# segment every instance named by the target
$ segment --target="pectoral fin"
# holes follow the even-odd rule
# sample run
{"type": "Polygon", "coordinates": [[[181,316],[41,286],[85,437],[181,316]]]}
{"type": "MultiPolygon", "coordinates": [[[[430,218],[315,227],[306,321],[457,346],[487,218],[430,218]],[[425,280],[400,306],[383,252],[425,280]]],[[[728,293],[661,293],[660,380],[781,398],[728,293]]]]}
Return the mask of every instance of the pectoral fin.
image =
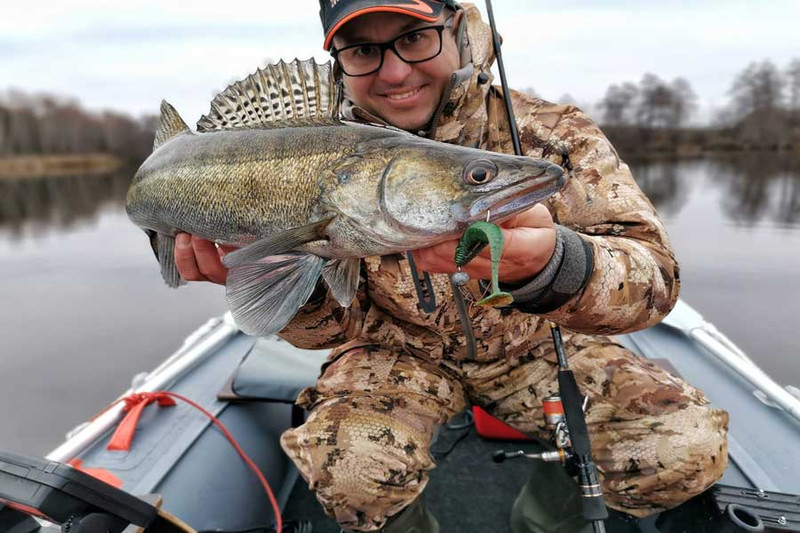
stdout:
{"type": "Polygon", "coordinates": [[[333,296],[341,306],[348,307],[356,297],[358,287],[361,261],[359,258],[349,258],[342,260],[331,260],[326,263],[322,272],[323,278],[330,289],[333,296]]]}
{"type": "Polygon", "coordinates": [[[322,271],[325,260],[312,254],[290,252],[285,254],[263,257],[256,261],[231,267],[228,274],[226,292],[229,307],[238,326],[247,334],[257,336],[269,336],[283,329],[313,292],[322,271]]]}
{"type": "Polygon", "coordinates": [[[303,244],[324,238],[323,231],[332,219],[325,220],[279,232],[256,241],[249,245],[225,255],[222,262],[226,267],[231,268],[247,264],[252,264],[266,257],[287,252],[303,244]]]}

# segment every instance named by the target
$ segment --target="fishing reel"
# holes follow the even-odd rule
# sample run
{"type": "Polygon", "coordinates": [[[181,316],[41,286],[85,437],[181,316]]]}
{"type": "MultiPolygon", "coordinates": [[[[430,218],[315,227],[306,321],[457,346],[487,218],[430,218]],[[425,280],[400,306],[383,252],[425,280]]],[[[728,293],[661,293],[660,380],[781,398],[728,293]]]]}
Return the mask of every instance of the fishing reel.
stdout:
{"type": "MultiPolygon", "coordinates": [[[[522,450],[510,452],[499,450],[493,454],[493,461],[498,464],[510,459],[524,458],[546,462],[560,462],[565,468],[570,476],[577,476],[577,469],[572,451],[572,444],[563,405],[559,395],[551,395],[542,400],[545,429],[551,433],[547,442],[554,449],[536,453],[527,453],[522,450]]],[[[585,397],[582,410],[585,410],[588,397],[585,397]]]]}

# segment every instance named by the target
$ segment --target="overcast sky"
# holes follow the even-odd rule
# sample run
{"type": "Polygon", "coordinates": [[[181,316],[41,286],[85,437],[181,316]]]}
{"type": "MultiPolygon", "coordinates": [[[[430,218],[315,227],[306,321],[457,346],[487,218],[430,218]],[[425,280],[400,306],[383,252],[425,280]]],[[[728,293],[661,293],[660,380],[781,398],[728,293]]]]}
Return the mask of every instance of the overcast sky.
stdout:
{"type": "MultiPolygon", "coordinates": [[[[155,112],[162,97],[171,102],[191,125],[207,110],[210,98],[230,82],[251,73],[267,59],[316,57],[320,61],[328,59],[321,47],[322,40],[317,0],[204,1],[141,0],[136,2],[111,2],[104,0],[46,1],[5,2],[0,12],[0,90],[13,87],[30,91],[46,91],[79,98],[87,108],[122,110],[136,114],[155,112]]],[[[510,84],[515,88],[533,87],[543,97],[556,101],[567,93],[580,103],[593,103],[601,98],[610,84],[628,81],[637,82],[649,71],[668,81],[680,75],[688,79],[705,109],[724,105],[733,77],[751,62],[769,58],[783,69],[793,57],[800,57],[800,0],[615,1],[607,0],[562,0],[554,3],[535,0],[494,0],[494,11],[505,45],[503,50],[510,84]]]]}

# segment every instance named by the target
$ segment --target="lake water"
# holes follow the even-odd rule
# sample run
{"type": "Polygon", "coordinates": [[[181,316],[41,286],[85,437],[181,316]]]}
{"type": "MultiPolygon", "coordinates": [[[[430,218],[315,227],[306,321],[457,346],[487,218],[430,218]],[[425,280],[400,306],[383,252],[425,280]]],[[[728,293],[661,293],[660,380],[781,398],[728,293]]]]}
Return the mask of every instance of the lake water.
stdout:
{"type": "MultiPolygon", "coordinates": [[[[144,233],[128,221],[124,213],[124,198],[132,171],[124,171],[112,176],[12,180],[0,178],[0,437],[0,446],[32,454],[44,454],[61,442],[66,431],[91,416],[128,387],[134,374],[149,370],[180,345],[183,338],[210,317],[226,311],[223,288],[197,282],[175,292],[164,285],[144,233]]],[[[800,159],[765,155],[725,159],[632,164],[635,176],[653,201],[667,225],[681,265],[682,297],[735,341],[781,383],[800,386],[796,331],[800,331],[800,320],[794,307],[800,300],[800,159]]]]}

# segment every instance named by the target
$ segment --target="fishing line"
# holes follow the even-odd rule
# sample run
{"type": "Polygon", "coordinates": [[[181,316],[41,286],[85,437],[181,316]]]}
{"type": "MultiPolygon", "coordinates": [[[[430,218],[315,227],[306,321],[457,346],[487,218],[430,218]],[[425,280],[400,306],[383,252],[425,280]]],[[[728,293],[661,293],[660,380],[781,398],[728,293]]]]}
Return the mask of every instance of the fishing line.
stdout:
{"type": "MultiPolygon", "coordinates": [[[[584,518],[591,522],[595,533],[605,533],[604,519],[609,516],[604,503],[596,466],[591,456],[590,443],[584,414],[581,408],[582,401],[575,377],[568,365],[560,328],[557,324],[550,322],[551,333],[558,359],[558,382],[566,414],[567,424],[572,440],[573,448],[576,454],[584,518]]],[[[519,156],[523,155],[504,67],[501,50],[501,45],[494,17],[491,0],[486,0],[486,4],[492,35],[495,54],[497,61],[509,123],[509,127],[515,154],[519,156]]],[[[571,168],[568,156],[562,153],[564,159],[570,172],[571,168]]]]}

